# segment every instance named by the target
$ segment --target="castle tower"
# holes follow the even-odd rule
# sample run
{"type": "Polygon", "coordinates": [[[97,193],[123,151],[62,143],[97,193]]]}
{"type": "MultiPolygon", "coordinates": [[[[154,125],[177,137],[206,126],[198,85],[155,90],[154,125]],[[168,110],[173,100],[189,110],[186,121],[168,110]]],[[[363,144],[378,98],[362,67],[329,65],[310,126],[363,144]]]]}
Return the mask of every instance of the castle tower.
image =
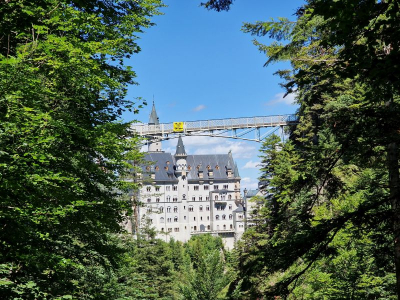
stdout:
{"type": "MultiPolygon", "coordinates": [[[[161,142],[159,137],[150,137],[149,141],[148,142],[148,152],[160,152],[161,150],[161,142]]],[[[159,119],[157,115],[154,102],[153,101],[152,111],[151,111],[148,124],[151,126],[159,126],[159,119]]]]}
{"type": "Polygon", "coordinates": [[[179,215],[179,220],[181,228],[181,232],[183,232],[185,236],[185,240],[190,240],[190,233],[189,216],[190,214],[188,210],[189,197],[188,192],[188,181],[187,174],[188,176],[187,161],[187,156],[181,136],[179,136],[175,155],[175,175],[178,180],[178,198],[187,209],[180,210],[179,215]]]}

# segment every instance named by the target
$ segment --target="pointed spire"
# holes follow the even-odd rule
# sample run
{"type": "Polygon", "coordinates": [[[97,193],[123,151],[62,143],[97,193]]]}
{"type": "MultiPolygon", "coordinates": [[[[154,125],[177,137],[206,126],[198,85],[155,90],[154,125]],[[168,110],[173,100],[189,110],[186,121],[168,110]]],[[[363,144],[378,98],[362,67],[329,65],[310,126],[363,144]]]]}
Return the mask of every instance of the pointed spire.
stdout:
{"type": "Polygon", "coordinates": [[[182,139],[182,138],[183,137],[179,136],[177,145],[176,150],[175,156],[186,156],[186,154],[184,146],[182,139]]]}
{"type": "Polygon", "coordinates": [[[234,173],[234,177],[240,177],[238,169],[236,162],[235,161],[234,173]]]}
{"type": "Polygon", "coordinates": [[[152,110],[151,112],[149,120],[149,125],[158,125],[159,123],[159,119],[156,112],[154,101],[153,102],[152,110]]]}

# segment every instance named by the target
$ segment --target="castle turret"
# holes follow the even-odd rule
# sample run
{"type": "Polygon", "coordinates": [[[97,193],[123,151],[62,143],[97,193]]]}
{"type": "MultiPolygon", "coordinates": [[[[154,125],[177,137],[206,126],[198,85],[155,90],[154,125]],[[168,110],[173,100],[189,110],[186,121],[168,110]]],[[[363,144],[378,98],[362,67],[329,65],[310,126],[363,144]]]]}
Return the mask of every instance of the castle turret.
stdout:
{"type": "MultiPolygon", "coordinates": [[[[157,152],[161,151],[161,143],[160,138],[156,136],[151,136],[148,142],[148,152],[157,152]]],[[[152,111],[151,111],[148,124],[151,126],[159,126],[159,119],[157,115],[154,102],[153,101],[152,111]]]]}
{"type": "Polygon", "coordinates": [[[181,136],[179,136],[175,156],[175,175],[178,180],[178,197],[179,201],[182,201],[183,205],[186,209],[180,211],[179,217],[181,225],[181,231],[186,235],[186,240],[190,239],[190,228],[189,224],[190,216],[189,206],[188,185],[188,181],[187,174],[188,176],[187,161],[187,156],[183,142],[181,136]]]}

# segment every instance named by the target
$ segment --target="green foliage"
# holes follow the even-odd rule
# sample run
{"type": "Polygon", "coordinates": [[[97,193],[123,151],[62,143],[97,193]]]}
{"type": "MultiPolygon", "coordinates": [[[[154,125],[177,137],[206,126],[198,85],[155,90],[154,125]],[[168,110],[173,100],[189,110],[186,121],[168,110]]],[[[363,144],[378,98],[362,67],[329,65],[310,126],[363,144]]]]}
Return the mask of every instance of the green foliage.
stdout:
{"type": "Polygon", "coordinates": [[[300,107],[298,112],[299,122],[290,129],[290,140],[282,145],[275,136],[266,140],[262,148],[263,172],[260,180],[265,184],[263,190],[266,195],[263,206],[257,211],[257,224],[245,234],[243,242],[238,245],[237,277],[230,290],[233,298],[242,299],[285,297],[292,299],[392,299],[400,293],[399,234],[399,161],[398,145],[400,141],[398,116],[400,112],[400,92],[398,63],[400,55],[399,39],[400,29],[398,21],[400,11],[398,1],[334,1],[310,0],[296,12],[297,19],[294,23],[282,18],[275,21],[244,25],[243,30],[257,36],[269,36],[277,41],[264,46],[259,39],[253,42],[268,56],[267,64],[286,60],[291,63],[291,69],[276,72],[285,80],[283,84],[288,93],[295,93],[300,107]]]}
{"type": "Polygon", "coordinates": [[[183,268],[183,275],[182,282],[179,286],[182,299],[190,299],[194,300],[207,299],[224,299],[223,291],[232,278],[232,273],[225,261],[222,242],[221,238],[215,238],[210,235],[199,235],[191,238],[185,246],[187,256],[183,268]]]}
{"type": "Polygon", "coordinates": [[[0,213],[0,266],[0,293],[4,299],[113,299],[101,288],[111,277],[125,250],[112,236],[120,232],[125,210],[129,211],[131,204],[120,197],[120,193],[136,186],[119,180],[131,166],[126,161],[140,158],[137,138],[129,136],[129,124],[116,122],[124,109],[138,110],[125,97],[127,84],[132,84],[135,73],[124,64],[124,59],[141,50],[136,43],[137,35],[143,28],[153,25],[148,18],[157,13],[160,2],[156,0],[128,1],[62,1],[46,0],[34,1],[5,1],[0,6],[0,213]]]}

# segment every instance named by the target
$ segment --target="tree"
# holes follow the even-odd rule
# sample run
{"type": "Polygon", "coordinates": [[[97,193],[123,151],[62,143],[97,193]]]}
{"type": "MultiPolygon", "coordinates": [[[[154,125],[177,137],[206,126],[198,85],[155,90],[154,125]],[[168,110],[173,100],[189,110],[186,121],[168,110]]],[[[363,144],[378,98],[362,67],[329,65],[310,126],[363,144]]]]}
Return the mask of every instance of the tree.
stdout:
{"type": "MultiPolygon", "coordinates": [[[[392,262],[388,256],[390,239],[394,245],[393,255],[396,272],[397,294],[400,299],[400,216],[399,205],[400,201],[398,152],[399,136],[399,75],[399,5],[399,1],[336,1],[308,0],[305,5],[297,10],[295,23],[283,18],[274,21],[245,24],[243,30],[257,36],[269,36],[277,41],[265,46],[256,39],[255,43],[268,57],[267,64],[284,60],[290,61],[292,69],[277,72],[286,81],[283,85],[289,93],[296,92],[299,105],[299,123],[292,131],[291,143],[295,146],[294,151],[283,150],[289,157],[302,159],[300,165],[293,165],[293,172],[277,175],[276,184],[280,181],[290,183],[272,197],[279,205],[278,212],[267,211],[263,216],[270,222],[275,222],[273,234],[250,234],[242,249],[242,265],[245,271],[244,285],[261,274],[271,286],[259,284],[250,294],[289,295],[311,272],[320,271],[325,257],[335,256],[339,259],[347,251],[356,251],[357,259],[368,253],[362,260],[353,259],[352,267],[361,271],[364,263],[373,261],[379,254],[386,258],[376,263],[366,272],[376,278],[391,277],[392,262]],[[384,245],[371,253],[362,242],[371,238],[365,230],[373,230],[373,240],[384,245]],[[337,245],[347,240],[357,242],[345,251],[337,245]]],[[[285,166],[285,161],[276,161],[272,168],[274,172],[285,166]]],[[[384,295],[393,296],[393,286],[387,286],[384,295]]],[[[365,299],[367,294],[362,294],[360,286],[353,294],[365,299]]],[[[329,275],[338,279],[340,274],[331,269],[329,275]]],[[[243,287],[249,291],[250,284],[243,287]]]]}
{"type": "Polygon", "coordinates": [[[219,299],[223,290],[231,280],[231,272],[228,266],[225,265],[226,262],[223,256],[223,247],[221,238],[215,238],[210,235],[201,235],[199,236],[193,236],[186,245],[186,251],[188,255],[185,258],[185,262],[182,268],[184,276],[179,287],[182,299],[192,300],[203,299],[219,299]]]}
{"type": "Polygon", "coordinates": [[[65,298],[102,299],[102,292],[94,292],[96,281],[107,276],[118,263],[124,250],[118,243],[113,242],[112,235],[122,231],[120,225],[131,204],[119,197],[122,191],[133,187],[119,180],[130,166],[125,162],[139,158],[138,139],[129,133],[129,124],[116,122],[124,109],[138,110],[131,101],[125,99],[127,84],[134,84],[135,73],[123,61],[141,49],[136,43],[137,35],[144,28],[152,25],[150,19],[161,5],[159,0],[119,1],[64,1],[44,0],[34,1],[5,1],[0,6],[0,208],[1,245],[0,256],[0,293],[4,299],[60,299],[65,298]]]}

